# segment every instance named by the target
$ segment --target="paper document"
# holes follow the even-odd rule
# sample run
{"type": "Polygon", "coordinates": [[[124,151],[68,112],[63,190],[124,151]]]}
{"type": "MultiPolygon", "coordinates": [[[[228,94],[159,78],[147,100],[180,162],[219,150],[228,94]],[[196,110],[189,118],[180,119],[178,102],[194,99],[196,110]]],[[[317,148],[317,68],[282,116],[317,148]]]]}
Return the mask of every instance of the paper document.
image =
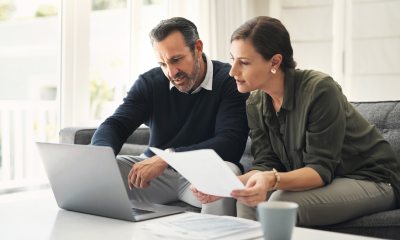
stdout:
{"type": "Polygon", "coordinates": [[[190,182],[201,192],[212,195],[226,197],[230,197],[231,190],[238,189],[242,189],[245,187],[242,183],[215,151],[210,149],[197,150],[184,152],[166,152],[158,148],[150,147],[150,150],[163,159],[171,166],[175,169],[190,182]]]}
{"type": "Polygon", "coordinates": [[[253,239],[262,236],[262,231],[259,222],[234,217],[224,216],[220,216],[204,214],[192,213],[190,215],[186,215],[177,219],[160,222],[156,222],[150,223],[144,226],[145,229],[153,233],[153,235],[160,237],[160,239],[183,239],[187,240],[191,239],[195,240],[206,239],[227,239],[231,240],[236,239],[253,239]]]}

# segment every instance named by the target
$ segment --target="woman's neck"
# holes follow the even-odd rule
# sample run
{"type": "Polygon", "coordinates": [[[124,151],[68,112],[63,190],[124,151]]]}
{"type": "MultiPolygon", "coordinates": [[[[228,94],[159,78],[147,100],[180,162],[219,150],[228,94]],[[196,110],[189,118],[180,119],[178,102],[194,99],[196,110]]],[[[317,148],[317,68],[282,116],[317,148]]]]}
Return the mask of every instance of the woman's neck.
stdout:
{"type": "Polygon", "coordinates": [[[268,83],[268,87],[267,85],[265,89],[262,89],[272,98],[273,104],[274,107],[276,112],[280,112],[279,111],[282,105],[284,97],[284,73],[281,71],[277,71],[277,72],[272,79],[268,83]]]}

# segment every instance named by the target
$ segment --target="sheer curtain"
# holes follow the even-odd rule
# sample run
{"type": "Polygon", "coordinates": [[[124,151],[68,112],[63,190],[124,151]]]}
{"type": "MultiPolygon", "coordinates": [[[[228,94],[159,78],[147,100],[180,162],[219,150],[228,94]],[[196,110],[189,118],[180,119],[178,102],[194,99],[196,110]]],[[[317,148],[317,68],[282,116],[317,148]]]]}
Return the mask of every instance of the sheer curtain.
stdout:
{"type": "Polygon", "coordinates": [[[256,15],[258,11],[265,14],[268,12],[266,8],[268,1],[252,0],[184,0],[169,0],[168,5],[168,16],[170,17],[179,16],[187,18],[195,23],[198,28],[201,40],[203,40],[205,53],[213,59],[217,59],[226,62],[230,61],[229,46],[231,34],[236,28],[250,18],[256,15]]]}

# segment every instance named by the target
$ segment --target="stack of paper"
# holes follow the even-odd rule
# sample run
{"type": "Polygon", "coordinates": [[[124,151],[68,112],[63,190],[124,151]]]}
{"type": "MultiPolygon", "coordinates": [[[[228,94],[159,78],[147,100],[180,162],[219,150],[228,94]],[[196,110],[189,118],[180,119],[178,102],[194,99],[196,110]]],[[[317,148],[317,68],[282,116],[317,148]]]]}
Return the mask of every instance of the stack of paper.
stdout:
{"type": "Polygon", "coordinates": [[[154,222],[146,224],[143,228],[147,231],[151,232],[155,238],[164,239],[185,239],[189,240],[216,239],[252,239],[262,237],[262,232],[259,222],[239,218],[224,216],[220,216],[204,214],[192,213],[190,214],[185,214],[184,217],[167,221],[159,222],[154,222]]]}

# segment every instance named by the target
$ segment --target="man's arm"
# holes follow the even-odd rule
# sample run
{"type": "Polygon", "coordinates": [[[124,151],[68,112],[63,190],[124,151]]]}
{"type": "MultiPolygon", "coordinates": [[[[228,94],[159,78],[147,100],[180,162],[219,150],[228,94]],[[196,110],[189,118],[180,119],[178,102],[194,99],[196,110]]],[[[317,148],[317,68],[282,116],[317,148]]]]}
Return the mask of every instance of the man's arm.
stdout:
{"type": "Polygon", "coordinates": [[[148,101],[148,92],[149,90],[144,83],[144,79],[140,76],[128,93],[123,102],[116,110],[113,115],[108,118],[101,124],[92,137],[91,144],[101,146],[111,146],[116,156],[122,147],[123,144],[130,135],[143,123],[148,119],[150,108],[148,101]]]}

